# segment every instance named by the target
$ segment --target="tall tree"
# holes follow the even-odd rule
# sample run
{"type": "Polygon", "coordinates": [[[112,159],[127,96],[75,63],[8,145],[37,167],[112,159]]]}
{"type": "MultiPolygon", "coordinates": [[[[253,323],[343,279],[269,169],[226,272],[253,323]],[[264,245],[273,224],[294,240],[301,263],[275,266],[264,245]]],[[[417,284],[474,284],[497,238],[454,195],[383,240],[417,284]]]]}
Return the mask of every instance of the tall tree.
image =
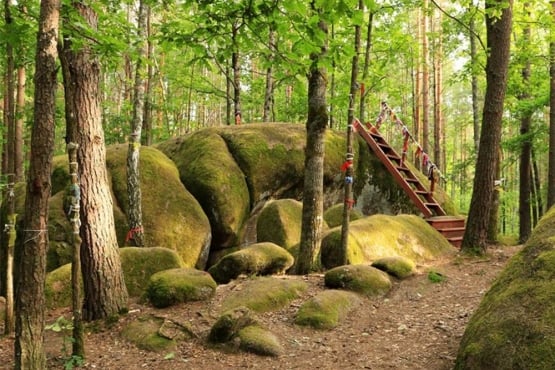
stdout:
{"type": "MultiPolygon", "coordinates": [[[[81,202],[80,206],[82,223],[80,232],[82,240],[81,255],[83,274],[84,299],[83,306],[83,319],[88,321],[105,318],[126,310],[128,294],[124,283],[115,230],[112,199],[108,181],[104,136],[101,119],[99,83],[100,65],[89,38],[83,38],[79,40],[80,47],[74,47],[71,42],[64,42],[64,57],[69,68],[69,81],[64,84],[71,84],[73,95],[65,98],[74,106],[75,112],[78,166],[81,170],[81,202]]],[[[97,31],[97,14],[92,8],[81,2],[72,2],[74,9],[85,25],[93,32],[97,31]]]]}
{"type": "Polygon", "coordinates": [[[5,20],[6,34],[10,36],[6,38],[5,52],[6,54],[6,64],[4,90],[4,119],[6,140],[3,146],[3,161],[4,165],[3,174],[13,173],[14,169],[14,149],[15,127],[15,63],[14,59],[13,30],[14,22],[12,14],[12,9],[13,5],[11,0],[4,0],[4,16],[5,20]]]}
{"type": "Polygon", "coordinates": [[[139,0],[139,4],[137,28],[137,46],[133,104],[133,111],[129,141],[127,159],[127,190],[129,201],[128,217],[129,227],[128,239],[133,241],[134,245],[138,247],[144,246],[144,231],[142,221],[142,199],[140,181],[140,171],[139,166],[141,139],[141,131],[143,123],[146,73],[145,58],[147,54],[147,44],[146,35],[148,6],[143,0],[139,0]]]}
{"type": "Polygon", "coordinates": [[[486,77],[487,83],[482,120],[481,134],[472,195],[467,224],[462,244],[462,249],[467,252],[476,253],[485,253],[487,246],[487,234],[491,208],[483,205],[491,205],[494,189],[495,165],[499,157],[498,150],[500,144],[504,101],[506,90],[510,45],[510,38],[512,23],[512,0],[486,0],[485,8],[486,14],[486,27],[488,51],[486,70],[486,77]]]}
{"type": "Polygon", "coordinates": [[[549,123],[549,147],[548,170],[547,208],[549,208],[555,204],[555,1],[550,1],[551,9],[551,18],[552,22],[550,30],[549,59],[550,85],[550,99],[549,106],[550,104],[549,123]]]}
{"type": "MultiPolygon", "coordinates": [[[[523,244],[529,238],[532,229],[531,210],[531,175],[532,171],[531,164],[531,158],[532,144],[530,134],[532,118],[532,111],[528,108],[523,108],[521,114],[520,134],[522,139],[520,151],[519,184],[519,242],[523,244]]],[[[521,70],[523,90],[519,96],[519,100],[525,102],[530,98],[529,87],[530,89],[531,63],[528,48],[530,42],[531,32],[530,23],[526,23],[523,30],[522,40],[524,59],[523,66],[521,70]]],[[[524,1],[523,6],[524,17],[528,20],[530,17],[529,3],[524,1]]]]}
{"type": "Polygon", "coordinates": [[[54,149],[56,93],[57,81],[56,75],[57,67],[57,43],[59,23],[59,10],[60,4],[58,0],[41,0],[35,64],[34,120],[31,136],[32,151],[26,190],[23,241],[17,262],[15,300],[16,312],[15,369],[46,369],[46,358],[43,346],[44,335],[45,297],[44,287],[46,275],[46,255],[48,244],[48,202],[50,197],[52,157],[54,149]]]}
{"type": "Polygon", "coordinates": [[[314,31],[315,38],[319,44],[319,51],[312,52],[310,56],[311,62],[308,78],[308,113],[306,127],[307,137],[305,153],[305,169],[300,249],[295,269],[297,274],[305,274],[311,271],[316,265],[317,252],[321,243],[323,223],[323,172],[325,145],[324,141],[328,119],[326,99],[327,71],[322,65],[328,49],[328,26],[321,13],[323,9],[317,9],[315,1],[311,1],[311,9],[318,18],[317,27],[314,31]]]}
{"type": "MultiPolygon", "coordinates": [[[[356,95],[359,90],[357,79],[358,79],[359,63],[359,52],[361,44],[361,24],[356,23],[354,29],[355,33],[354,44],[354,53],[352,58],[351,69],[350,94],[348,114],[346,160],[344,188],[344,202],[342,218],[341,241],[341,249],[339,265],[347,264],[347,256],[349,232],[350,212],[354,204],[352,186],[353,188],[353,167],[352,165],[354,157],[353,144],[353,134],[354,136],[353,126],[355,106],[355,99],[356,95]]],[[[364,8],[363,0],[359,0],[358,7],[361,21],[364,8]]]]}

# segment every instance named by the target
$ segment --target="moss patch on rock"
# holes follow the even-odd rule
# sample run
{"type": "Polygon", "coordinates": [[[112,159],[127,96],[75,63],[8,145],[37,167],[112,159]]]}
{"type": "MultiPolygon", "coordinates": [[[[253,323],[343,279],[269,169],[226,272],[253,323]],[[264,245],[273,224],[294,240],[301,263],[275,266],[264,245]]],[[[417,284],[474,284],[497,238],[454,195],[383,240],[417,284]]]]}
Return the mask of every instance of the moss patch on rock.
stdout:
{"type": "Polygon", "coordinates": [[[308,326],[318,329],[331,329],[336,327],[356,305],[360,303],[360,298],[353,292],[338,290],[326,290],[304,302],[299,309],[295,318],[295,324],[299,325],[308,326]]]}
{"type": "Polygon", "coordinates": [[[292,279],[283,279],[272,277],[257,277],[259,278],[248,279],[241,283],[240,289],[236,289],[223,300],[222,307],[223,312],[234,308],[243,306],[257,312],[265,312],[279,309],[287,305],[293,300],[299,298],[303,292],[307,290],[307,284],[301,281],[297,281],[292,279]]]}
{"type": "Polygon", "coordinates": [[[145,290],[152,275],[160,271],[185,267],[184,263],[176,251],[160,247],[143,248],[133,247],[120,248],[120,257],[126,285],[128,293],[131,297],[141,297],[145,292],[145,290]]]}
{"type": "Polygon", "coordinates": [[[215,294],[217,284],[208,273],[190,268],[177,268],[158,272],[151,276],[147,288],[147,297],[154,306],[158,308],[164,308],[179,303],[191,301],[207,300],[215,294]]]}
{"type": "Polygon", "coordinates": [[[300,242],[302,211],[302,203],[293,199],[282,199],[268,202],[264,207],[257,218],[257,242],[272,242],[290,251],[296,245],[300,242]]]}
{"type": "Polygon", "coordinates": [[[325,273],[324,280],[325,286],[334,289],[343,289],[359,293],[368,297],[381,296],[386,294],[392,288],[392,283],[388,275],[384,272],[373,267],[365,265],[347,265],[334,268],[325,273]]]}
{"type": "Polygon", "coordinates": [[[240,340],[240,349],[259,355],[266,356],[278,356],[284,352],[283,348],[277,337],[270,331],[257,325],[250,325],[239,331],[238,336],[240,340]]]}
{"type": "Polygon", "coordinates": [[[258,321],[253,312],[245,306],[238,306],[223,313],[211,327],[208,337],[209,342],[216,343],[223,343],[228,342],[237,337],[240,331],[244,328],[251,325],[257,325],[258,321]]]}
{"type": "Polygon", "coordinates": [[[250,203],[249,192],[244,174],[229,151],[227,143],[221,137],[219,129],[211,128],[198,131],[190,135],[160,143],[156,146],[174,161],[179,171],[181,181],[194,197],[198,200],[209,219],[212,231],[212,243],[215,248],[224,248],[236,245],[240,239],[244,224],[248,218],[250,210],[250,203]]]}
{"type": "Polygon", "coordinates": [[[404,279],[408,277],[413,275],[416,271],[416,264],[411,260],[405,257],[399,256],[393,256],[391,257],[384,257],[377,260],[373,262],[371,266],[383,271],[399,279],[404,279]]]}
{"type": "Polygon", "coordinates": [[[294,260],[290,253],[286,250],[273,243],[266,242],[254,244],[224,256],[221,260],[209,269],[208,271],[218,283],[226,283],[242,274],[251,275],[261,275],[282,274],[293,264],[294,260]]]}
{"type": "MultiPolygon", "coordinates": [[[[337,226],[341,226],[343,221],[343,214],[344,204],[340,203],[341,204],[336,204],[328,208],[324,213],[324,219],[329,227],[333,228],[337,226]]],[[[358,209],[352,208],[349,213],[349,221],[351,222],[359,219],[365,217],[358,209]]]]}
{"type": "Polygon", "coordinates": [[[165,320],[148,315],[139,318],[125,326],[122,331],[122,337],[129,341],[141,349],[150,351],[159,352],[173,350],[176,346],[176,341],[160,335],[159,331],[165,320]]]}
{"type": "Polygon", "coordinates": [[[552,207],[537,225],[522,251],[513,257],[482,300],[478,309],[472,317],[466,329],[458,352],[455,369],[551,369],[555,363],[555,207],[552,207]]]}
{"type": "MultiPolygon", "coordinates": [[[[47,308],[51,309],[61,307],[66,307],[71,306],[72,302],[71,273],[71,264],[68,263],[48,273],[46,277],[45,288],[45,299],[47,308]]],[[[82,280],[81,282],[81,288],[82,286],[82,280]]]]}
{"type": "MultiPolygon", "coordinates": [[[[372,215],[350,223],[347,253],[347,263],[352,264],[369,264],[380,258],[394,256],[403,256],[418,263],[432,261],[444,257],[455,254],[456,250],[441,234],[420,217],[413,215],[400,215],[396,216],[380,215],[372,215]]],[[[323,267],[332,268],[338,265],[340,260],[341,227],[332,229],[324,236],[321,247],[321,260],[323,267]]]]}
{"type": "MultiPolygon", "coordinates": [[[[145,247],[163,247],[175,250],[181,257],[186,266],[203,269],[207,261],[211,237],[208,219],[197,201],[185,188],[180,180],[179,173],[174,163],[160,151],[152,147],[141,147],[140,154],[140,180],[142,199],[143,224],[145,232],[145,247]]],[[[127,214],[128,204],[126,166],[128,145],[115,145],[107,148],[107,166],[111,175],[112,189],[119,205],[127,214]]]]}

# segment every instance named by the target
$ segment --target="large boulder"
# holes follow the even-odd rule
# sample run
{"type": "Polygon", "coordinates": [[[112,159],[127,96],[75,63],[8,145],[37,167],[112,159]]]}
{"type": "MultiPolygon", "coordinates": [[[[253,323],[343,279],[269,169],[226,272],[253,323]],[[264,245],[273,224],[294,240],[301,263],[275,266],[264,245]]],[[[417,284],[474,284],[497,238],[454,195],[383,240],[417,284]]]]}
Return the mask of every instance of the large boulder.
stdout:
{"type": "MultiPolygon", "coordinates": [[[[173,162],[160,151],[152,147],[141,147],[140,156],[140,183],[141,187],[143,224],[145,231],[145,247],[164,247],[177,252],[186,266],[202,269],[206,266],[211,238],[210,225],[208,219],[196,199],[189,193],[180,180],[178,171],[173,162]]],[[[63,199],[65,195],[64,181],[68,181],[67,168],[67,156],[59,156],[54,158],[53,173],[53,189],[60,190],[50,199],[49,220],[49,235],[51,243],[48,255],[48,271],[71,261],[69,249],[71,239],[71,230],[63,209],[63,199]]],[[[121,247],[127,245],[126,236],[129,230],[126,214],[129,206],[127,191],[126,168],[127,145],[115,145],[107,148],[107,166],[112,194],[114,218],[118,242],[121,247]]]]}
{"type": "MultiPolygon", "coordinates": [[[[252,124],[204,129],[185,136],[160,143],[156,146],[175,162],[179,170],[181,179],[189,191],[198,199],[210,220],[213,235],[212,246],[213,250],[232,247],[242,243],[250,213],[258,205],[271,199],[291,198],[299,200],[302,198],[304,177],[304,150],[306,142],[306,128],[302,125],[278,123],[270,124],[252,124]]],[[[344,157],[345,145],[344,135],[329,130],[325,139],[326,151],[324,167],[324,182],[327,205],[334,204],[341,196],[343,183],[340,168],[344,157]]]]}
{"type": "MultiPolygon", "coordinates": [[[[372,215],[350,223],[347,251],[347,264],[370,264],[374,261],[383,257],[402,256],[418,263],[428,262],[442,257],[456,253],[456,249],[436,230],[423,219],[415,215],[400,215],[396,216],[382,215],[372,215]]],[[[323,239],[321,247],[321,260],[323,267],[332,268],[340,265],[341,239],[341,227],[336,227],[328,232],[323,239]]]]}
{"type": "Polygon", "coordinates": [[[500,370],[519,369],[553,369],[555,361],[555,207],[552,207],[537,225],[522,251],[513,257],[482,300],[479,307],[469,322],[461,342],[456,361],[455,369],[496,369],[500,370]]]}
{"type": "Polygon", "coordinates": [[[243,231],[243,226],[249,217],[250,209],[249,189],[244,174],[229,149],[228,144],[222,137],[220,128],[211,128],[198,131],[190,135],[172,139],[157,145],[158,148],[174,161],[179,171],[180,178],[184,185],[199,202],[210,221],[212,233],[212,244],[215,248],[220,249],[233,246],[238,244],[243,231]]]}
{"type": "Polygon", "coordinates": [[[257,242],[272,242],[290,251],[295,246],[299,244],[301,231],[302,209],[302,203],[294,199],[282,199],[270,201],[266,204],[258,216],[256,227],[257,242]]]}
{"type": "Polygon", "coordinates": [[[267,242],[262,243],[256,243],[225,256],[216,264],[210,267],[208,271],[218,283],[223,284],[227,283],[231,280],[236,278],[242,274],[249,275],[263,275],[282,274],[293,265],[294,258],[288,251],[273,243],[267,242]]]}
{"type": "MultiPolygon", "coordinates": [[[[140,153],[140,182],[142,197],[142,204],[143,224],[145,231],[145,246],[150,247],[156,246],[168,248],[177,251],[187,266],[201,269],[205,267],[208,256],[211,237],[209,222],[199,203],[184,187],[180,180],[178,171],[174,163],[160,151],[152,147],[142,147],[140,153]]],[[[127,153],[127,145],[118,145],[107,148],[107,166],[111,175],[113,192],[122,210],[127,214],[128,206],[126,165],[127,153]]]]}

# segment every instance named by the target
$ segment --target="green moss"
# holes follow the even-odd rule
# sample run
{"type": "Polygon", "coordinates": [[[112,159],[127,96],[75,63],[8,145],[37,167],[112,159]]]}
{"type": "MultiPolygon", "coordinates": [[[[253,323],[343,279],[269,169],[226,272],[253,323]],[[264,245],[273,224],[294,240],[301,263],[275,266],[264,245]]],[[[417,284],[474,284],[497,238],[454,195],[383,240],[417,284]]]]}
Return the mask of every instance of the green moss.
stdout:
{"type": "Polygon", "coordinates": [[[388,257],[381,258],[377,260],[372,263],[372,267],[382,270],[395,277],[400,279],[404,279],[408,277],[413,275],[416,271],[416,267],[415,263],[411,260],[407,258],[400,256],[394,256],[388,257]]]}
{"type": "Polygon", "coordinates": [[[243,306],[257,312],[263,312],[277,310],[285,306],[298,297],[308,288],[305,282],[293,280],[282,279],[271,277],[258,277],[260,278],[249,279],[242,283],[241,289],[234,290],[230,295],[226,297],[222,303],[222,311],[226,311],[234,308],[243,306]]]}
{"type": "Polygon", "coordinates": [[[143,295],[150,279],[153,274],[165,270],[185,267],[181,257],[174,251],[166,248],[156,247],[148,248],[126,247],[120,249],[120,257],[126,285],[128,293],[132,297],[139,297],[143,295]]]}
{"type": "Polygon", "coordinates": [[[216,283],[208,273],[190,268],[176,268],[157,272],[151,276],[147,288],[147,297],[154,306],[158,308],[164,308],[179,303],[191,301],[207,300],[214,295],[216,288],[216,283]]]}
{"type": "Polygon", "coordinates": [[[268,202],[260,213],[257,219],[257,242],[272,242],[290,251],[296,245],[300,242],[302,211],[302,203],[293,199],[283,199],[268,202]]]}
{"type": "Polygon", "coordinates": [[[391,281],[388,275],[382,271],[370,266],[364,265],[346,265],[334,268],[326,272],[324,279],[325,287],[344,289],[359,293],[369,297],[383,295],[391,289],[392,285],[391,281]]]}
{"type": "MultiPolygon", "coordinates": [[[[204,268],[207,257],[207,250],[210,237],[210,228],[208,219],[197,201],[183,186],[180,180],[178,171],[173,162],[160,151],[151,147],[142,147],[140,153],[140,181],[142,197],[143,226],[145,231],[145,247],[165,247],[176,251],[181,257],[186,266],[204,268]]],[[[113,194],[122,209],[126,214],[128,207],[126,164],[128,147],[124,144],[108,147],[107,154],[107,166],[111,176],[113,194]]]]}
{"type": "Polygon", "coordinates": [[[240,348],[245,351],[265,356],[278,356],[283,353],[283,348],[275,335],[269,331],[257,325],[250,325],[239,331],[238,336],[240,340],[240,348]]]}
{"type": "Polygon", "coordinates": [[[355,293],[338,290],[325,290],[302,304],[295,318],[295,324],[309,326],[319,329],[331,329],[336,327],[340,322],[360,301],[358,297],[355,293]]]}
{"type": "Polygon", "coordinates": [[[248,326],[257,324],[257,320],[252,312],[247,308],[242,306],[238,306],[223,313],[211,327],[208,337],[209,342],[216,343],[224,343],[229,341],[238,336],[238,333],[244,328],[248,326]]]}
{"type": "MultiPolygon", "coordinates": [[[[71,306],[72,302],[71,277],[71,264],[68,263],[48,273],[46,277],[45,292],[46,306],[50,309],[71,306]]],[[[82,286],[82,280],[81,283],[81,290],[82,286]]]]}
{"type": "MultiPolygon", "coordinates": [[[[347,255],[349,264],[356,264],[369,263],[382,257],[401,256],[417,262],[424,262],[431,261],[443,256],[452,255],[457,252],[442,235],[418,216],[412,215],[400,215],[396,216],[380,215],[372,215],[350,223],[347,255]]],[[[321,260],[324,267],[333,268],[339,264],[339,257],[341,228],[337,227],[329,231],[323,238],[321,249],[321,260]]]]}
{"type": "Polygon", "coordinates": [[[241,237],[244,225],[249,216],[250,208],[249,192],[244,174],[229,151],[227,144],[221,137],[218,129],[213,128],[198,131],[185,137],[172,140],[157,145],[157,147],[174,161],[179,171],[181,181],[190,192],[199,202],[209,219],[212,232],[212,243],[220,248],[230,247],[235,245],[241,237]]]}
{"type": "Polygon", "coordinates": [[[122,336],[139,348],[145,350],[157,352],[173,350],[176,346],[176,341],[160,336],[158,332],[162,325],[163,321],[162,319],[151,317],[153,316],[146,316],[130,323],[122,330],[122,336]]]}
{"type": "MultiPolygon", "coordinates": [[[[332,206],[327,209],[324,213],[324,219],[329,227],[331,228],[342,225],[343,219],[344,204],[340,203],[332,206]]],[[[362,213],[356,209],[352,208],[349,212],[349,221],[355,221],[365,216],[362,213]]]]}
{"type": "Polygon", "coordinates": [[[259,275],[282,274],[293,264],[294,260],[289,252],[273,243],[266,242],[262,243],[253,244],[237,251],[226,255],[217,263],[214,266],[210,267],[208,271],[218,283],[226,283],[242,274],[251,275],[259,275]]]}
{"type": "Polygon", "coordinates": [[[513,257],[482,300],[479,307],[471,319],[465,331],[458,354],[455,369],[480,369],[484,368],[507,369],[544,369],[551,368],[555,361],[555,212],[553,207],[540,221],[522,251],[513,257]]]}

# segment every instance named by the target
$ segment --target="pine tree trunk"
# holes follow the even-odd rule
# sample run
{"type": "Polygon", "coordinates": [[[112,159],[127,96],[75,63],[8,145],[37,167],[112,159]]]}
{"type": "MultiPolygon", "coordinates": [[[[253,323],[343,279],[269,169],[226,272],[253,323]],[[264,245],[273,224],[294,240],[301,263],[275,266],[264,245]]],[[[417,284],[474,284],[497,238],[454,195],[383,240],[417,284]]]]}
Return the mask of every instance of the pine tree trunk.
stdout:
{"type": "Polygon", "coordinates": [[[41,0],[35,67],[34,119],[31,137],[32,154],[30,160],[26,193],[23,238],[21,249],[18,254],[16,273],[17,278],[15,293],[16,324],[15,351],[15,369],[46,369],[46,357],[43,344],[44,338],[45,300],[44,286],[46,277],[46,256],[48,245],[48,205],[51,189],[51,170],[54,147],[56,102],[57,39],[59,23],[59,12],[60,4],[58,0],[41,0]]]}
{"type": "MultiPolygon", "coordinates": [[[[548,170],[547,208],[548,209],[555,205],[555,41],[550,41],[550,46],[550,99],[549,106],[550,104],[549,123],[549,147],[548,170]]],[[[555,21],[555,1],[551,0],[551,18],[554,23],[555,21]]],[[[552,26],[551,31],[552,40],[555,40],[555,30],[552,26]]]]}
{"type": "Polygon", "coordinates": [[[242,123],[241,100],[241,70],[239,48],[238,42],[237,40],[238,36],[239,26],[237,22],[235,22],[232,27],[232,46],[233,44],[232,61],[233,83],[233,88],[234,96],[233,96],[235,125],[238,125],[242,123]]]}
{"type": "Polygon", "coordinates": [[[490,220],[491,207],[487,207],[483,205],[491,205],[494,190],[495,170],[495,164],[499,157],[498,150],[500,144],[502,124],[503,106],[506,91],[510,45],[510,38],[512,22],[512,0],[509,1],[509,7],[504,7],[500,18],[492,18],[489,12],[492,7],[501,7],[500,3],[505,3],[505,0],[486,0],[486,26],[489,54],[487,60],[486,70],[487,84],[485,96],[480,143],[473,186],[473,190],[466,229],[461,247],[465,252],[484,254],[487,248],[487,233],[490,220]]]}
{"type": "Polygon", "coordinates": [[[24,180],[24,155],[23,142],[24,140],[23,135],[25,119],[25,95],[26,73],[25,67],[22,66],[17,69],[17,111],[14,132],[13,144],[14,154],[13,152],[14,160],[14,172],[16,182],[24,180]]]}
{"type": "MultiPolygon", "coordinates": [[[[477,74],[478,72],[478,62],[476,41],[475,28],[475,18],[473,14],[470,19],[469,26],[470,50],[471,69],[472,105],[473,126],[474,138],[474,148],[476,153],[478,152],[480,137],[479,105],[478,107],[479,97],[479,90],[477,74]]],[[[469,10],[474,13],[475,12],[473,5],[469,10]]]]}
{"type": "Polygon", "coordinates": [[[428,0],[423,0],[422,10],[423,9],[421,22],[422,32],[422,140],[421,142],[423,151],[426,153],[430,153],[429,149],[430,147],[429,132],[429,109],[430,111],[429,96],[430,91],[429,84],[430,77],[429,68],[429,54],[428,31],[428,22],[429,18],[427,14],[428,12],[428,0]]]}
{"type": "Polygon", "coordinates": [[[140,183],[140,171],[139,167],[141,139],[141,131],[143,123],[144,111],[145,83],[146,67],[143,60],[147,54],[146,43],[146,31],[147,5],[141,0],[139,4],[137,31],[138,43],[136,61],[134,89],[133,110],[127,157],[127,190],[129,202],[128,216],[129,228],[129,232],[126,241],[138,247],[144,247],[144,231],[142,221],[142,199],[140,183]]]}
{"type": "MultiPolygon", "coordinates": [[[[354,173],[352,163],[354,158],[353,145],[353,126],[355,106],[355,99],[356,95],[359,90],[357,81],[358,77],[359,61],[359,55],[361,40],[361,27],[356,24],[355,29],[354,54],[352,60],[351,72],[350,93],[349,105],[347,123],[347,141],[346,156],[345,160],[349,163],[346,167],[344,181],[344,203],[342,217],[341,242],[341,259],[337,264],[342,265],[347,264],[347,257],[349,233],[350,211],[354,204],[353,194],[352,187],[353,189],[354,173]]],[[[361,12],[364,8],[363,0],[359,0],[358,7],[361,12]]]]}
{"type": "Polygon", "coordinates": [[[276,34],[274,30],[270,27],[269,34],[269,38],[268,45],[270,52],[269,59],[269,65],[266,71],[266,77],[265,92],[263,112],[263,122],[269,122],[272,120],[272,116],[274,96],[274,87],[273,66],[273,62],[275,58],[276,42],[276,34]]]}
{"type": "MultiPolygon", "coordinates": [[[[362,77],[361,79],[363,84],[366,83],[368,78],[370,65],[370,54],[372,46],[372,32],[374,12],[371,9],[369,12],[367,29],[366,36],[366,42],[365,51],[364,64],[362,68],[362,77]]],[[[365,104],[366,100],[367,92],[365,89],[361,94],[360,99],[359,114],[359,118],[363,123],[366,122],[365,116],[366,114],[366,108],[365,104]]]]}
{"type": "MultiPolygon", "coordinates": [[[[71,100],[75,107],[76,131],[78,150],[78,165],[81,170],[81,233],[82,243],[81,254],[84,286],[83,319],[89,321],[105,318],[119,313],[127,309],[127,291],[124,283],[115,230],[112,199],[108,181],[104,136],[101,119],[99,86],[100,66],[89,45],[85,42],[82,49],[66,51],[71,75],[71,83],[75,85],[74,96],[65,98],[71,100]]],[[[94,30],[97,26],[97,15],[93,10],[82,3],[73,3],[75,8],[94,30]]]]}
{"type": "Polygon", "coordinates": [[[541,185],[541,179],[537,161],[533,147],[531,153],[532,158],[533,182],[532,188],[535,189],[534,195],[533,197],[533,201],[536,206],[536,216],[537,214],[536,220],[532,223],[534,228],[537,224],[537,223],[544,213],[542,196],[541,185]]]}
{"type": "MultiPolygon", "coordinates": [[[[317,267],[317,261],[318,253],[321,243],[323,223],[323,172],[325,145],[325,136],[328,119],[326,99],[326,70],[318,65],[320,60],[327,52],[327,41],[321,48],[320,53],[311,55],[312,63],[308,79],[308,114],[306,127],[307,131],[307,140],[305,154],[305,168],[302,219],[300,249],[295,268],[296,274],[306,274],[317,267]]],[[[327,35],[328,31],[327,24],[320,18],[319,29],[327,35]]]]}

